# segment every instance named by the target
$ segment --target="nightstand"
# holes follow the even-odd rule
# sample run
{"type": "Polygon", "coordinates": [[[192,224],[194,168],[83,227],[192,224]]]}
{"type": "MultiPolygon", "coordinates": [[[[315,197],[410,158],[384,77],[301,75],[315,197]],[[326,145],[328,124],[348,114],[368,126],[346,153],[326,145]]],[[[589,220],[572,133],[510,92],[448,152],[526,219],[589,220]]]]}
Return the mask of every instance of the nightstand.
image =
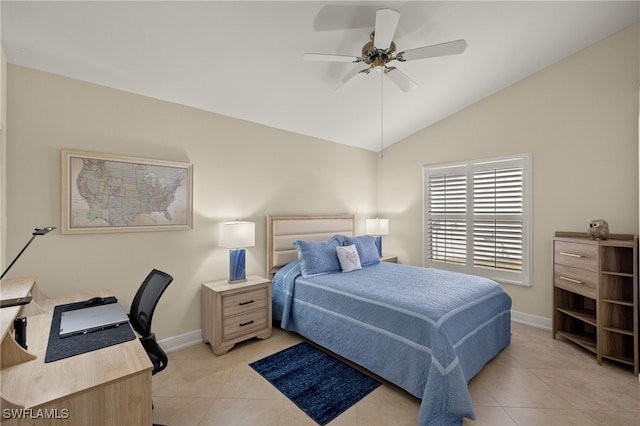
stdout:
{"type": "Polygon", "coordinates": [[[203,341],[210,344],[215,355],[222,355],[229,351],[237,343],[255,337],[262,339],[270,338],[272,331],[272,303],[271,280],[257,276],[248,276],[245,282],[231,284],[226,280],[221,280],[203,283],[201,288],[202,306],[202,331],[203,341]]]}
{"type": "Polygon", "coordinates": [[[388,255],[384,255],[380,257],[381,262],[397,263],[398,261],[398,260],[397,256],[388,255]]]}

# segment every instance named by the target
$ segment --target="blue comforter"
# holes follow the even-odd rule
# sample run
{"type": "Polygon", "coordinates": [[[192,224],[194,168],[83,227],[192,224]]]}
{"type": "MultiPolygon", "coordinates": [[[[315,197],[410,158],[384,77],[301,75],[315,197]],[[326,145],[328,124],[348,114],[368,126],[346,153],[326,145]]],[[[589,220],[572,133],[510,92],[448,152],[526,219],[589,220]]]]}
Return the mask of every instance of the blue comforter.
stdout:
{"type": "Polygon", "coordinates": [[[418,420],[420,425],[461,425],[463,417],[475,418],[467,383],[481,368],[510,342],[510,317],[511,299],[498,284],[488,279],[462,274],[384,262],[346,273],[335,273],[306,278],[301,275],[299,263],[295,261],[282,268],[273,278],[273,318],[281,322],[281,327],[298,333],[312,341],[360,365],[422,399],[418,420]]]}

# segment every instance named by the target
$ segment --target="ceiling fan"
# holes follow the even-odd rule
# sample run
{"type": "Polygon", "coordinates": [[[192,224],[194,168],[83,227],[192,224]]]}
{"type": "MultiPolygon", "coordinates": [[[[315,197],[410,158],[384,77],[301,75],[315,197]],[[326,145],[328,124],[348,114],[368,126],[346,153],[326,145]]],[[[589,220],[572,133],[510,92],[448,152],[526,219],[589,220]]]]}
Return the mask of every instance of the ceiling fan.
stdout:
{"type": "Polygon", "coordinates": [[[418,86],[415,82],[399,69],[394,66],[386,65],[395,60],[402,62],[463,53],[468,45],[464,39],[397,52],[393,37],[396,30],[400,15],[398,11],[391,9],[381,9],[376,11],[375,28],[370,36],[371,40],[362,47],[362,55],[358,56],[306,53],[301,56],[305,60],[316,61],[364,63],[370,66],[355,73],[351,77],[361,73],[368,74],[373,70],[383,71],[399,88],[405,92],[411,91],[418,86]]]}

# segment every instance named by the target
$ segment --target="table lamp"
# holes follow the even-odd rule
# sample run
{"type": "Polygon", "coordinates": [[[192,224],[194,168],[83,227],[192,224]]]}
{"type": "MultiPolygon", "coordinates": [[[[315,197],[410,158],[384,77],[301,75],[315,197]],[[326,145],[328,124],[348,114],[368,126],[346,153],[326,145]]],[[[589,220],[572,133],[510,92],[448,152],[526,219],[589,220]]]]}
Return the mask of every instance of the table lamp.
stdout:
{"type": "Polygon", "coordinates": [[[382,257],[382,235],[389,235],[389,219],[383,219],[377,218],[375,219],[366,219],[366,234],[371,235],[375,237],[375,243],[378,249],[379,256],[382,257]]]}
{"type": "Polygon", "coordinates": [[[251,247],[255,245],[255,222],[237,221],[231,222],[223,222],[219,224],[219,246],[230,249],[229,254],[230,264],[228,283],[236,283],[246,281],[245,268],[245,247],[251,247]]]}
{"type": "Polygon", "coordinates": [[[31,239],[27,243],[11,263],[5,270],[0,277],[1,280],[20,257],[35,238],[40,235],[45,235],[49,232],[57,228],[55,227],[40,227],[34,229],[31,239]]]}

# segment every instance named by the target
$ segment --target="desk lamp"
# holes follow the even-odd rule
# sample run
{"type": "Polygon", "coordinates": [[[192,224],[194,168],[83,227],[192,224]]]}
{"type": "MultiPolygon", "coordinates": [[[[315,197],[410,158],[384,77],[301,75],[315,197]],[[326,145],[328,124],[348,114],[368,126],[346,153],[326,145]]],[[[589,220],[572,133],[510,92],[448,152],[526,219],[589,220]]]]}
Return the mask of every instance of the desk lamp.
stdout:
{"type": "Polygon", "coordinates": [[[366,234],[371,235],[375,237],[375,243],[378,249],[379,256],[382,257],[382,235],[389,235],[389,219],[383,219],[377,218],[375,219],[366,219],[366,234]]]}
{"type": "Polygon", "coordinates": [[[245,247],[253,247],[255,244],[255,222],[237,221],[231,222],[223,222],[219,224],[219,246],[229,249],[230,264],[229,273],[229,283],[236,283],[246,281],[245,270],[245,247]]]}
{"type": "Polygon", "coordinates": [[[24,247],[18,254],[14,260],[11,263],[5,270],[0,277],[2,279],[28,247],[35,238],[40,235],[44,235],[53,230],[57,227],[41,227],[39,228],[35,228],[31,238],[24,247]]]}

